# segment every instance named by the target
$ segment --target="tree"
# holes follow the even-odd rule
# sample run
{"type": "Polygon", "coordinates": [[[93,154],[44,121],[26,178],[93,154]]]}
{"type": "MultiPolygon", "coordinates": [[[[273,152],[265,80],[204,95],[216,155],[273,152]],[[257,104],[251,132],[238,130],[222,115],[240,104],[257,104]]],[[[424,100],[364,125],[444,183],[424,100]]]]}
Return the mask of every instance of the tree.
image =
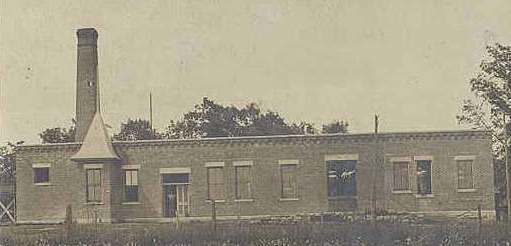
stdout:
{"type": "Polygon", "coordinates": [[[324,125],[322,127],[322,133],[324,134],[343,133],[347,133],[348,131],[348,122],[338,120],[324,125]]]}
{"type": "Polygon", "coordinates": [[[19,141],[15,143],[8,142],[6,146],[0,146],[0,179],[5,178],[5,177],[10,178],[14,177],[15,173],[15,155],[16,147],[23,144],[25,142],[23,141],[19,141]]]}
{"type": "Polygon", "coordinates": [[[493,147],[495,156],[499,159],[503,159],[505,136],[504,128],[507,128],[509,133],[509,127],[504,127],[504,117],[508,118],[511,113],[511,46],[506,46],[496,43],[495,45],[487,47],[487,58],[482,61],[480,65],[481,71],[473,78],[469,81],[471,90],[474,94],[474,100],[468,99],[463,101],[461,112],[457,117],[459,123],[470,125],[474,128],[484,129],[491,132],[493,140],[493,147]]]}
{"type": "Polygon", "coordinates": [[[75,140],[75,130],[76,122],[73,118],[72,123],[72,125],[68,128],[57,127],[53,128],[48,128],[46,129],[41,133],[39,135],[42,141],[42,143],[61,143],[74,142],[75,140]]]}
{"type": "Polygon", "coordinates": [[[498,207],[502,206],[504,202],[506,194],[506,171],[504,159],[505,155],[505,149],[509,147],[508,138],[511,134],[510,120],[511,110],[511,46],[505,46],[498,43],[487,47],[487,57],[480,63],[480,70],[474,78],[470,79],[470,86],[471,90],[474,94],[474,100],[464,100],[461,110],[461,114],[456,117],[460,124],[467,124],[473,127],[488,130],[492,135],[492,139],[494,155],[496,160],[494,165],[495,175],[495,184],[497,195],[497,201],[498,207]]]}
{"type": "Polygon", "coordinates": [[[317,132],[313,125],[307,122],[293,123],[289,123],[276,112],[272,111],[263,112],[256,103],[250,103],[245,106],[240,108],[233,106],[224,106],[216,103],[204,96],[201,104],[196,105],[192,111],[185,113],[182,120],[176,121],[171,121],[165,132],[165,137],[174,139],[187,138],[200,138],[223,137],[248,136],[282,135],[291,134],[313,134],[317,132]]]}
{"type": "Polygon", "coordinates": [[[119,133],[114,135],[113,138],[115,140],[127,141],[144,140],[161,139],[163,135],[159,133],[150,127],[152,126],[149,121],[141,119],[137,119],[133,120],[128,118],[127,122],[121,123],[121,129],[119,133]]]}

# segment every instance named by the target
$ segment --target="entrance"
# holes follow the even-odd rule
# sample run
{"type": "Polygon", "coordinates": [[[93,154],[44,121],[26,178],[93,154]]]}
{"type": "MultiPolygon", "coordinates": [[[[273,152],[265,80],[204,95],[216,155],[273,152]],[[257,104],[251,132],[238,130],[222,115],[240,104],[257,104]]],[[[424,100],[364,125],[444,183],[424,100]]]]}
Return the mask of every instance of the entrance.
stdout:
{"type": "Polygon", "coordinates": [[[162,178],[163,204],[163,213],[164,217],[184,217],[189,216],[190,210],[190,199],[188,190],[189,182],[189,174],[187,173],[185,174],[162,174],[162,178]]]}

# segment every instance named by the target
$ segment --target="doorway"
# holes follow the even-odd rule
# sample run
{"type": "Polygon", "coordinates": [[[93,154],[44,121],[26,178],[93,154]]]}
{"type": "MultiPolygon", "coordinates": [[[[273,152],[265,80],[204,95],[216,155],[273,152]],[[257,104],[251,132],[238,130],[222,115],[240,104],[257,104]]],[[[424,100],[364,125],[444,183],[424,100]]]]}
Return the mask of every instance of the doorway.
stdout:
{"type": "Polygon", "coordinates": [[[190,198],[188,190],[189,184],[189,173],[183,174],[162,174],[162,179],[163,203],[163,217],[185,217],[189,216],[190,212],[190,198]]]}

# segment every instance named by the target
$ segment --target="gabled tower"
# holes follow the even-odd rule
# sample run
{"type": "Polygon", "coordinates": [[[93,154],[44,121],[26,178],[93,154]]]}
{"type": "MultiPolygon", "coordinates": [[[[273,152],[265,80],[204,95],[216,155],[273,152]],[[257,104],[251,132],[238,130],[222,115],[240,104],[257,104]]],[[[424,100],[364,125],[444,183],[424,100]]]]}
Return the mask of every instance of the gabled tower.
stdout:
{"type": "Polygon", "coordinates": [[[97,67],[98,65],[97,42],[98,34],[94,28],[77,29],[77,35],[78,41],[77,46],[77,79],[76,88],[77,92],[76,97],[76,133],[75,142],[82,142],[84,139],[91,122],[99,108],[99,98],[98,75],[97,67]]]}

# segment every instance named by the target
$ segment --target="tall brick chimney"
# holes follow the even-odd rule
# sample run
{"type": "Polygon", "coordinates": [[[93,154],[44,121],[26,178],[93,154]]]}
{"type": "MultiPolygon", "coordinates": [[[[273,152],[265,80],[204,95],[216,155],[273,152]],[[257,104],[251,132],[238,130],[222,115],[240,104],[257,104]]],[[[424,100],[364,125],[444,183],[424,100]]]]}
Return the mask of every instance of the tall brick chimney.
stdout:
{"type": "Polygon", "coordinates": [[[97,44],[98,32],[93,28],[77,29],[77,37],[78,41],[77,46],[77,77],[76,112],[76,133],[75,142],[83,142],[84,139],[90,124],[96,112],[99,111],[99,97],[98,74],[97,69],[98,63],[97,44]]]}

